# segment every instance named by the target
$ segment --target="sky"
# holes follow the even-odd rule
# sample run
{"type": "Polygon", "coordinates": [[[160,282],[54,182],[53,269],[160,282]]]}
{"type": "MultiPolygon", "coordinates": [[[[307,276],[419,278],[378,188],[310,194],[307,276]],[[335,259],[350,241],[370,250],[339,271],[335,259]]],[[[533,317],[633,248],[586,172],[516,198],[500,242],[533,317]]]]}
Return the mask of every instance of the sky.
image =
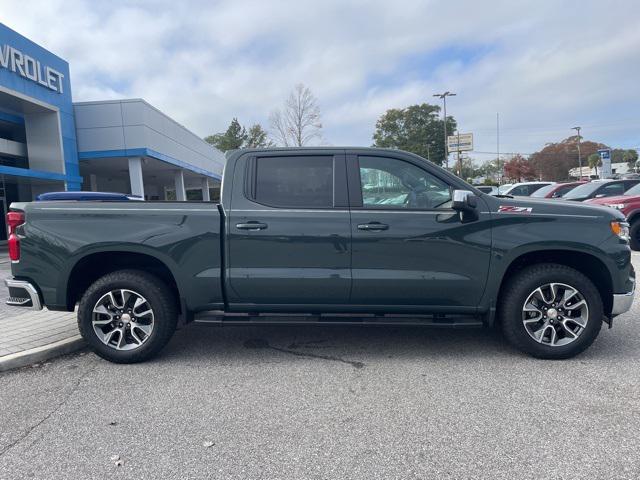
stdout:
{"type": "Polygon", "coordinates": [[[640,2],[636,0],[437,1],[285,0],[181,1],[0,0],[0,21],[70,62],[74,102],[118,98],[143,98],[202,137],[226,129],[233,116],[247,126],[257,121],[268,128],[269,113],[280,106],[297,82],[307,85],[318,99],[322,114],[324,145],[370,145],[377,118],[387,110],[424,102],[439,103],[433,94],[448,90],[458,94],[447,102],[448,113],[457,119],[461,133],[473,132],[476,150],[470,156],[481,162],[496,156],[496,113],[500,114],[500,152],[528,154],[571,135],[573,126],[581,125],[583,138],[622,148],[640,148],[640,2]]]}

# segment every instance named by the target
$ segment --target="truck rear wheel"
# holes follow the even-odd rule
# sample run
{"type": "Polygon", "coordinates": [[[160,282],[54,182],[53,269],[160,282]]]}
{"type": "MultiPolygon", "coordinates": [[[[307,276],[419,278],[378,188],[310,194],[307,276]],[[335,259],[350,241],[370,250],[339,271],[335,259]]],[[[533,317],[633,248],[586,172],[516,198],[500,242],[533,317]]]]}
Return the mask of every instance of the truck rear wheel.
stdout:
{"type": "Polygon", "coordinates": [[[81,334],[94,352],[106,360],[117,363],[133,363],[147,360],[159,352],[168,342],[175,331],[177,320],[177,310],[173,294],[164,283],[154,276],[138,270],[122,270],[105,275],[90,286],[81,299],[78,310],[78,325],[81,334]]]}
{"type": "Polygon", "coordinates": [[[539,264],[524,269],[509,279],[501,296],[499,311],[503,332],[506,338],[514,347],[535,357],[547,359],[563,359],[572,357],[582,352],[592,344],[601,329],[603,316],[602,300],[598,291],[592,282],[580,272],[567,266],[555,264],[539,264]]]}

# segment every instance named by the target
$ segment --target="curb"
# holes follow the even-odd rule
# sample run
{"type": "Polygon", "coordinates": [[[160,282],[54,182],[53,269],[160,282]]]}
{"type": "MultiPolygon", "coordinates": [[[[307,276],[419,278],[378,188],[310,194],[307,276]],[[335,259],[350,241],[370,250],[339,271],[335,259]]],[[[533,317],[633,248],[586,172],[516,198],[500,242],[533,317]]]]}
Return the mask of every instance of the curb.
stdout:
{"type": "Polygon", "coordinates": [[[0,372],[3,372],[53,358],[59,356],[77,351],[85,346],[85,342],[79,334],[75,336],[65,339],[43,346],[4,356],[0,359],[0,372]]]}

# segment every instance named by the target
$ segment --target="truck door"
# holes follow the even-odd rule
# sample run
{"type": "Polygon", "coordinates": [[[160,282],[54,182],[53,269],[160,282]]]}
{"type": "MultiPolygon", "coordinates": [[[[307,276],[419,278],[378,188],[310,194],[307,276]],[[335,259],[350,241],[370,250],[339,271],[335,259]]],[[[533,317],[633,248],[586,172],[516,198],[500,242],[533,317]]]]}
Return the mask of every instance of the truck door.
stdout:
{"type": "Polygon", "coordinates": [[[232,307],[240,305],[240,309],[250,309],[252,305],[262,305],[261,310],[275,309],[294,310],[300,305],[348,304],[350,289],[351,232],[348,205],[344,151],[328,152],[324,150],[317,153],[296,153],[280,152],[243,156],[236,162],[230,211],[227,219],[228,245],[227,274],[229,288],[227,292],[228,301],[232,307]]]}
{"type": "Polygon", "coordinates": [[[438,171],[419,162],[387,156],[373,156],[347,155],[347,161],[352,227],[352,304],[391,306],[400,311],[405,306],[444,307],[435,311],[455,310],[461,307],[474,307],[478,305],[486,284],[490,259],[491,235],[490,215],[480,198],[480,219],[463,224],[458,212],[451,209],[452,187],[438,175],[438,171]]]}

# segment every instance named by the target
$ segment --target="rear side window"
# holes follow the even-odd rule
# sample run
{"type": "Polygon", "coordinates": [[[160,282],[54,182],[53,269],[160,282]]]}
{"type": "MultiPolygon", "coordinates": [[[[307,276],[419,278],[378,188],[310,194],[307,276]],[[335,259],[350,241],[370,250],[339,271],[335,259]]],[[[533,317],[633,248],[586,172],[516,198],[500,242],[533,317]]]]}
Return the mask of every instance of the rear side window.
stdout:
{"type": "Polygon", "coordinates": [[[607,197],[612,196],[616,196],[624,194],[625,189],[625,185],[622,183],[611,183],[600,188],[595,196],[603,196],[607,197]]]}
{"type": "Polygon", "coordinates": [[[333,156],[286,156],[284,157],[262,157],[256,159],[255,190],[252,195],[257,202],[265,205],[277,207],[310,208],[324,208],[333,206],[334,173],[333,156]]]}

